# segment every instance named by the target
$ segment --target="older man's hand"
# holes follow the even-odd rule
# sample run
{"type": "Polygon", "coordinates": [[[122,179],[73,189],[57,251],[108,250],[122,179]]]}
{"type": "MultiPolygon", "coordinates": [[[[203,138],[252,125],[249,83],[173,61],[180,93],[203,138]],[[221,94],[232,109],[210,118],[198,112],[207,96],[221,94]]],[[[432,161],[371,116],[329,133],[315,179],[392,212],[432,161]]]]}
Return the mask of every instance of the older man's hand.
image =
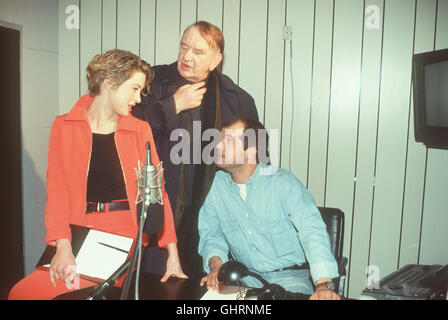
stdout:
{"type": "Polygon", "coordinates": [[[177,89],[173,96],[175,101],[176,115],[183,111],[195,108],[200,106],[202,102],[203,97],[207,89],[203,86],[206,84],[203,81],[192,84],[187,84],[177,89]]]}

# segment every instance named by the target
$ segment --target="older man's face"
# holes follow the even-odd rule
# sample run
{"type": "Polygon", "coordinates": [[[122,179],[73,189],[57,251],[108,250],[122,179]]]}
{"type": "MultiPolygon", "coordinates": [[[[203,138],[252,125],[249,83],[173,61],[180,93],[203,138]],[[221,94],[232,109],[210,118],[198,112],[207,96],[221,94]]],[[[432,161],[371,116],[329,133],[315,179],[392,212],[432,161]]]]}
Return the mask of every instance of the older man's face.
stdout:
{"type": "Polygon", "coordinates": [[[211,48],[205,39],[201,35],[197,27],[190,27],[184,34],[181,41],[180,46],[177,66],[179,74],[186,79],[193,82],[198,82],[204,80],[208,75],[212,71],[218,66],[222,59],[222,55],[217,48],[211,48]]]}

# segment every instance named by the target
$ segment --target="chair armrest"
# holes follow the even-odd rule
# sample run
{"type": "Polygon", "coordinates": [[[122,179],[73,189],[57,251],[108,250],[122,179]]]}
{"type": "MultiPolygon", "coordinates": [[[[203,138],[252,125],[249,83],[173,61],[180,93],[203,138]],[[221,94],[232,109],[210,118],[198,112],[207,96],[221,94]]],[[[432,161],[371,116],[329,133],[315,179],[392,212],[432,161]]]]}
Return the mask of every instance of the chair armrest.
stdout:
{"type": "Polygon", "coordinates": [[[348,259],[346,257],[340,256],[342,257],[337,257],[336,260],[338,267],[338,271],[340,276],[345,276],[346,274],[346,267],[348,263],[348,259]]]}

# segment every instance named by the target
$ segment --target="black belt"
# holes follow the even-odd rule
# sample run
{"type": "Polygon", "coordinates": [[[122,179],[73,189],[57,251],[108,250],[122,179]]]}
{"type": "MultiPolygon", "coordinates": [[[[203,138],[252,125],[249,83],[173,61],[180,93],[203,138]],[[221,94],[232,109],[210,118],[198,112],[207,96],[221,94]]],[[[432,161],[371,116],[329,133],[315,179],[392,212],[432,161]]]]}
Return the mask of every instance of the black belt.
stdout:
{"type": "Polygon", "coordinates": [[[119,211],[130,210],[129,203],[126,199],[122,201],[100,202],[86,202],[86,207],[85,212],[86,214],[90,214],[100,212],[119,211]]]}
{"type": "Polygon", "coordinates": [[[309,267],[308,263],[305,263],[301,265],[295,265],[271,271],[272,272],[278,272],[288,270],[300,270],[309,269],[309,267]]]}

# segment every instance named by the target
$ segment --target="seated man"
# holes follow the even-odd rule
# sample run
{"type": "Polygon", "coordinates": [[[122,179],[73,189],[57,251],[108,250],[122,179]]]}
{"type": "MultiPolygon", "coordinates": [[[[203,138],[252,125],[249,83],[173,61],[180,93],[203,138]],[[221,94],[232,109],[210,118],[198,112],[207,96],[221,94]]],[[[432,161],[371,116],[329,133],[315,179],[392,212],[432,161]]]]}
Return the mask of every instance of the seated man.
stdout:
{"type": "MultiPolygon", "coordinates": [[[[224,124],[221,132],[222,140],[216,147],[217,164],[221,170],[216,173],[211,189],[200,211],[198,224],[200,239],[198,250],[203,258],[204,268],[208,275],[201,280],[201,285],[207,284],[208,289],[214,290],[218,282],[217,275],[222,264],[227,261],[229,251],[235,260],[242,262],[252,271],[259,274],[269,282],[279,284],[289,291],[312,295],[310,299],[341,299],[332,289],[331,279],[338,277],[338,267],[330,248],[329,238],[325,225],[310,193],[294,175],[285,170],[268,165],[269,159],[260,151],[265,150],[267,155],[268,139],[265,128],[258,121],[246,119],[235,119],[224,124]],[[300,267],[308,261],[310,269],[300,267]],[[314,282],[314,289],[310,277],[314,282]]],[[[249,287],[261,287],[261,283],[253,277],[245,277],[242,282],[249,287]]]]}

